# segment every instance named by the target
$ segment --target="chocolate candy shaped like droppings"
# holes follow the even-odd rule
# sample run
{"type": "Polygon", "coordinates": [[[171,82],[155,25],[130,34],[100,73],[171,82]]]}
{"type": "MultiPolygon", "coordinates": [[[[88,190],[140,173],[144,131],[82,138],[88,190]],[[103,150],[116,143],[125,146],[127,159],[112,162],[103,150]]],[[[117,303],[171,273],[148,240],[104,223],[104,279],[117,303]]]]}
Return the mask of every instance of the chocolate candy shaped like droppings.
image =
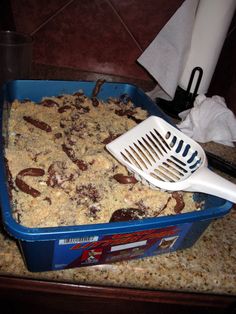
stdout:
{"type": "Polygon", "coordinates": [[[71,106],[67,105],[65,105],[63,106],[58,109],[58,113],[63,113],[67,111],[69,109],[71,109],[71,106]]]}
{"type": "Polygon", "coordinates": [[[175,199],[176,203],[176,204],[174,208],[175,213],[180,213],[183,209],[185,205],[183,198],[183,193],[179,192],[174,192],[173,191],[172,196],[175,199]]]}
{"type": "Polygon", "coordinates": [[[62,150],[64,151],[71,161],[75,163],[77,159],[76,159],[74,150],[70,147],[69,147],[64,144],[62,144],[62,150]]]}
{"type": "Polygon", "coordinates": [[[37,176],[42,176],[46,173],[45,172],[42,168],[26,168],[22,170],[18,173],[17,177],[18,176],[22,176],[20,177],[27,176],[34,176],[39,177],[37,176]]]}
{"type": "Polygon", "coordinates": [[[30,195],[33,197],[38,197],[41,193],[37,190],[31,187],[26,183],[24,182],[22,178],[28,176],[36,176],[34,177],[42,176],[46,173],[45,172],[43,169],[39,168],[25,168],[18,173],[15,180],[15,183],[19,190],[20,190],[25,193],[30,195]]]}
{"type": "Polygon", "coordinates": [[[122,108],[123,109],[115,110],[115,114],[117,114],[119,116],[128,116],[126,117],[132,120],[136,123],[138,124],[142,122],[144,120],[136,118],[134,115],[136,112],[134,110],[122,108]]]}
{"type": "Polygon", "coordinates": [[[47,132],[51,132],[52,131],[51,126],[42,121],[31,118],[33,117],[28,116],[24,116],[23,119],[27,122],[40,129],[47,132]]]}
{"type": "Polygon", "coordinates": [[[119,116],[129,116],[129,117],[134,115],[135,113],[136,112],[130,109],[129,109],[121,108],[123,109],[115,110],[115,114],[117,114],[119,116]]]}
{"type": "Polygon", "coordinates": [[[138,124],[142,122],[143,120],[144,122],[144,120],[136,118],[136,117],[131,115],[127,115],[128,118],[132,120],[136,123],[138,124]]]}
{"type": "Polygon", "coordinates": [[[36,197],[38,197],[41,193],[37,190],[31,187],[20,178],[18,177],[17,176],[15,181],[16,185],[19,189],[20,190],[25,193],[30,195],[35,198],[36,197]]]}
{"type": "Polygon", "coordinates": [[[145,210],[144,209],[136,208],[123,208],[116,210],[112,215],[109,222],[121,222],[133,220],[137,220],[145,218],[146,214],[145,210]]]}
{"type": "Polygon", "coordinates": [[[58,103],[51,99],[45,99],[39,103],[41,105],[47,107],[58,107],[59,105],[58,103]]]}
{"type": "Polygon", "coordinates": [[[93,97],[91,98],[92,104],[94,107],[98,107],[99,103],[98,99],[95,97],[93,97]]]}
{"type": "Polygon", "coordinates": [[[113,177],[115,180],[122,184],[134,184],[138,182],[136,178],[133,176],[132,175],[128,176],[124,175],[120,173],[116,174],[113,177]]]}
{"type": "Polygon", "coordinates": [[[7,180],[8,180],[9,191],[8,191],[10,199],[12,199],[12,191],[13,189],[16,190],[14,185],[13,178],[12,174],[9,168],[8,160],[5,156],[4,158],[6,169],[7,180]]]}
{"type": "Polygon", "coordinates": [[[88,166],[86,162],[80,159],[78,159],[76,158],[74,150],[70,147],[69,147],[64,144],[62,144],[62,149],[66,154],[71,161],[77,165],[80,170],[85,171],[88,169],[88,166]]]}
{"type": "Polygon", "coordinates": [[[92,92],[92,98],[97,96],[99,94],[101,87],[105,82],[105,81],[104,79],[100,79],[98,80],[97,80],[96,84],[92,92]]]}
{"type": "Polygon", "coordinates": [[[88,168],[88,166],[86,162],[80,159],[77,159],[76,162],[75,162],[78,167],[81,171],[86,171],[88,168]]]}

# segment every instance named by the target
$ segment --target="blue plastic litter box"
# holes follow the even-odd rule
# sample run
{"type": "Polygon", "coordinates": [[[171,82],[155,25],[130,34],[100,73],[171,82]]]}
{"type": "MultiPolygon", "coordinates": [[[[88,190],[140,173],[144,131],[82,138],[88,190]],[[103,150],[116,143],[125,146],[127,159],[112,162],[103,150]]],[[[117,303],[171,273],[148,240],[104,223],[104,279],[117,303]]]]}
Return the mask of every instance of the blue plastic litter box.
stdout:
{"type": "MultiPolygon", "coordinates": [[[[0,177],[0,193],[3,224],[8,233],[19,241],[23,257],[29,270],[35,272],[61,269],[107,263],[145,257],[184,249],[192,246],[198,239],[213,219],[221,217],[228,213],[232,207],[232,203],[223,199],[205,194],[195,193],[194,197],[199,201],[204,200],[205,204],[203,210],[178,215],[122,222],[87,225],[78,225],[61,227],[39,228],[28,228],[21,225],[12,218],[12,210],[8,193],[8,188],[4,158],[3,136],[1,132],[0,177]]],[[[28,99],[38,102],[45,96],[57,96],[63,94],[71,94],[82,89],[86,95],[90,96],[97,82],[73,81],[18,80],[5,84],[0,94],[1,124],[1,130],[3,129],[3,108],[6,103],[17,99],[21,100],[28,99]]],[[[129,96],[135,105],[148,110],[150,114],[162,117],[170,122],[168,118],[146,94],[137,86],[125,83],[111,83],[107,82],[102,85],[98,98],[105,100],[111,97],[118,98],[124,94],[129,96]]]]}

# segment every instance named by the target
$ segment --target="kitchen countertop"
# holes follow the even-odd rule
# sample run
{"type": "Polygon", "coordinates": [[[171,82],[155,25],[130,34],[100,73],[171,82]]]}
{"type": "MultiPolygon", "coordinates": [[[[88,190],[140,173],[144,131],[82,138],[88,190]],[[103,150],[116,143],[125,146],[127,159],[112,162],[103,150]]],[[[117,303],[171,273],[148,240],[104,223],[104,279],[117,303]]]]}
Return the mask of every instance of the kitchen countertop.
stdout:
{"type": "MultiPolygon", "coordinates": [[[[222,218],[213,221],[205,232],[193,247],[185,250],[143,259],[116,263],[107,265],[94,266],[58,271],[54,271],[38,273],[30,273],[25,266],[16,242],[5,233],[4,230],[0,229],[0,275],[70,283],[79,284],[110,286],[158,290],[221,294],[236,295],[236,211],[234,207],[229,214],[222,218]]],[[[71,69],[58,69],[41,65],[34,65],[33,70],[32,78],[51,79],[80,79],[95,80],[102,77],[101,75],[87,72],[81,72],[71,69]]],[[[228,152],[228,147],[220,146],[220,155],[227,159],[227,156],[232,159],[231,148],[228,152]]],[[[152,84],[148,82],[133,81],[144,89],[152,88],[152,84]]],[[[120,81],[124,80],[124,78],[115,78],[107,75],[106,79],[120,81]]],[[[209,148],[217,154],[218,148],[212,143],[209,148]]],[[[231,177],[226,177],[236,184],[236,179],[231,177]]]]}
{"type": "Polygon", "coordinates": [[[230,214],[213,222],[193,247],[185,250],[143,259],[116,263],[112,264],[87,267],[57,271],[53,271],[38,273],[30,273],[25,267],[17,245],[15,241],[4,234],[0,232],[0,274],[5,275],[55,281],[93,285],[99,285],[145,289],[182,291],[205,293],[227,294],[236,295],[236,236],[235,232],[236,228],[236,210],[232,209],[230,214]]]}

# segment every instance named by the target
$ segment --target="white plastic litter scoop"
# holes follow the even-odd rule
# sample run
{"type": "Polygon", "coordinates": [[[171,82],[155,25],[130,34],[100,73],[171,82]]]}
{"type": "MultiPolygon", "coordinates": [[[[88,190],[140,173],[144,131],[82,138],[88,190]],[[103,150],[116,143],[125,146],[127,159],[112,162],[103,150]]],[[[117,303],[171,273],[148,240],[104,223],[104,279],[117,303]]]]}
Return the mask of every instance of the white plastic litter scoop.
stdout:
{"type": "Polygon", "coordinates": [[[136,179],[148,185],[152,188],[159,188],[163,190],[201,192],[217,196],[228,200],[236,204],[236,185],[216,174],[207,168],[207,159],[204,151],[200,145],[161,118],[155,116],[151,116],[145,120],[105,146],[107,150],[131,172],[135,175],[136,179]]]}

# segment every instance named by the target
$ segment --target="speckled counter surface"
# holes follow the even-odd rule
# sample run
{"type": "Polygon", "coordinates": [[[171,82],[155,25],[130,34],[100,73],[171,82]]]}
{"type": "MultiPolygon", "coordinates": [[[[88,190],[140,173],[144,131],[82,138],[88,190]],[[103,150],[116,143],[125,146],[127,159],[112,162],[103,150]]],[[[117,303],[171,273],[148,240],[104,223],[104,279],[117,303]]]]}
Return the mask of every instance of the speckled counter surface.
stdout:
{"type": "MultiPolygon", "coordinates": [[[[106,265],[85,267],[60,271],[54,271],[39,273],[30,273],[25,266],[16,242],[0,230],[0,275],[14,276],[24,278],[30,278],[80,284],[138,288],[142,289],[165,290],[181,291],[236,295],[236,210],[232,209],[228,215],[220,219],[214,220],[205,232],[193,247],[185,250],[144,259],[122,262],[106,265]]],[[[50,74],[36,73],[35,78],[47,79],[50,74]]],[[[71,79],[80,79],[76,75],[71,79]]],[[[236,183],[236,179],[230,178],[229,179],[236,183]]],[[[227,152],[223,155],[228,156],[227,152]]]]}
{"type": "Polygon", "coordinates": [[[112,264],[79,268],[60,271],[53,271],[38,273],[30,273],[25,267],[16,242],[0,232],[0,275],[5,275],[55,281],[84,284],[90,285],[91,284],[107,286],[128,287],[145,289],[183,291],[236,295],[236,210],[232,209],[230,213],[223,218],[213,221],[203,235],[193,247],[185,250],[144,259],[116,263],[112,264]]]}

